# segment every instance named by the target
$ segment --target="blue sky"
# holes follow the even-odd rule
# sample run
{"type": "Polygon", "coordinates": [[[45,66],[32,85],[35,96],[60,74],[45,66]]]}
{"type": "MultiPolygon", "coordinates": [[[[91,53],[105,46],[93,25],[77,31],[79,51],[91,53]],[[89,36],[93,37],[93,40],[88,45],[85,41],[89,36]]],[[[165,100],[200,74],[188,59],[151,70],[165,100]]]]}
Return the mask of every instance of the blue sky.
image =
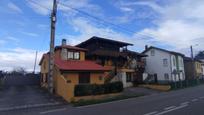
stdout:
{"type": "MultiPolygon", "coordinates": [[[[59,45],[63,38],[67,39],[69,45],[73,45],[77,44],[93,36],[98,36],[128,42],[135,44],[133,47],[128,47],[131,49],[139,52],[143,50],[146,44],[177,51],[189,55],[189,46],[191,45],[200,44],[194,48],[196,52],[203,49],[204,43],[204,1],[202,0],[146,0],[76,0],[59,0],[57,18],[56,41],[56,45],[59,45]],[[102,19],[108,24],[73,10],[68,7],[71,7],[82,11],[90,15],[102,19]],[[107,23],[111,23],[118,26],[113,26],[107,23]]],[[[49,50],[50,26],[50,11],[52,7],[52,0],[0,0],[1,5],[0,10],[1,15],[0,18],[0,69],[7,70],[11,70],[16,67],[23,67],[30,71],[32,70],[34,62],[35,51],[39,51],[38,60],[39,61],[42,54],[49,50]]]]}

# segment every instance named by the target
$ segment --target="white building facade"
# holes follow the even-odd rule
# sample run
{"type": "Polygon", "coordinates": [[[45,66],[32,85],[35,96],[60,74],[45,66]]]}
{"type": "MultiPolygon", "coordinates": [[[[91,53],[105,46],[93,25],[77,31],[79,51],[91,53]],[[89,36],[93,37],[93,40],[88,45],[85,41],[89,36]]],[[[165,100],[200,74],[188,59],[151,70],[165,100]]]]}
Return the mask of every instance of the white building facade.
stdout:
{"type": "Polygon", "coordinates": [[[157,82],[173,82],[185,80],[185,74],[183,56],[185,56],[181,54],[176,52],[173,52],[166,50],[154,47],[150,46],[152,47],[147,48],[143,53],[148,56],[146,57],[145,58],[146,65],[145,72],[149,75],[154,77],[154,81],[157,82]]]}

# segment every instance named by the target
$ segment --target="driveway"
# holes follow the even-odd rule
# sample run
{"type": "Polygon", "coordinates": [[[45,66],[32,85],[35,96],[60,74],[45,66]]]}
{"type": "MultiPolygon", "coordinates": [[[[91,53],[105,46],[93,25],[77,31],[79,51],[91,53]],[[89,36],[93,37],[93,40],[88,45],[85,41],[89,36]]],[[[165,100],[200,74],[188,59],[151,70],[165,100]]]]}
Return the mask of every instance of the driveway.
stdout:
{"type": "Polygon", "coordinates": [[[37,107],[53,106],[66,104],[66,103],[62,98],[54,96],[48,93],[47,91],[42,89],[38,86],[9,86],[11,87],[4,88],[4,89],[0,91],[0,112],[3,111],[14,110],[19,109],[23,109],[37,107]]]}

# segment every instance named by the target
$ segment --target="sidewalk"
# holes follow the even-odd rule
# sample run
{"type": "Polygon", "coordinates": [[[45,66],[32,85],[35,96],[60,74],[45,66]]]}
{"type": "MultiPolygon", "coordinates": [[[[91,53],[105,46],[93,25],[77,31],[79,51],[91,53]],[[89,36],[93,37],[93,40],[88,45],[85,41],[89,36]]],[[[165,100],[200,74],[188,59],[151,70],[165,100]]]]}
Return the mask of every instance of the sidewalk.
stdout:
{"type": "Polygon", "coordinates": [[[160,91],[151,89],[139,87],[132,87],[124,89],[123,93],[124,95],[128,95],[129,96],[138,94],[138,95],[142,94],[143,95],[150,95],[162,92],[160,91]]]}

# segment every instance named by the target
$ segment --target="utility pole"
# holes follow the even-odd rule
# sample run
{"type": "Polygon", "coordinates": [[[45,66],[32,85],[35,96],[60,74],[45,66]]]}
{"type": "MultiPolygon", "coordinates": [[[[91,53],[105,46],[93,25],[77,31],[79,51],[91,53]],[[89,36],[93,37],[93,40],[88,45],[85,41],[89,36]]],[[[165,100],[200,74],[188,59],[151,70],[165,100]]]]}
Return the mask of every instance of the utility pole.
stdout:
{"type": "Polygon", "coordinates": [[[37,59],[38,52],[36,51],[35,57],[34,68],[33,73],[35,74],[36,63],[37,59]]]}
{"type": "Polygon", "coordinates": [[[57,1],[55,0],[53,0],[53,9],[51,15],[51,27],[50,42],[50,48],[49,63],[49,71],[48,78],[49,76],[48,81],[48,86],[50,93],[53,93],[53,77],[54,61],[54,55],[55,39],[55,29],[56,21],[57,5],[57,1]]]}
{"type": "Polygon", "coordinates": [[[194,58],[193,53],[193,49],[192,45],[190,46],[191,52],[191,57],[193,61],[194,58]]]}

